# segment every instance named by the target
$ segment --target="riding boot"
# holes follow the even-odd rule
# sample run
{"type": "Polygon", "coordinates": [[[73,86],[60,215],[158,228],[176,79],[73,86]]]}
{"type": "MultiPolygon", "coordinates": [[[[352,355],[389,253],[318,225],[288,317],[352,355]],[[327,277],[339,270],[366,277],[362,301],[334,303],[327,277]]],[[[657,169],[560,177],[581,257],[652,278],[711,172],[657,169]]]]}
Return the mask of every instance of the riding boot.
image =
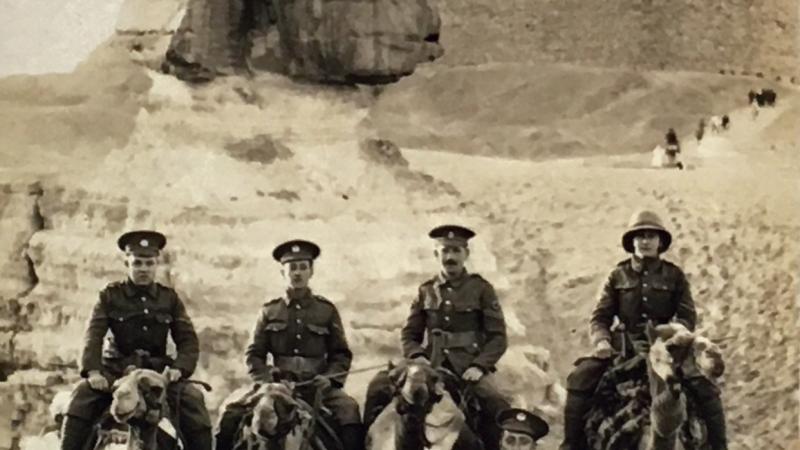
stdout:
{"type": "Polygon", "coordinates": [[[351,424],[342,426],[340,432],[340,437],[344,450],[363,450],[365,445],[365,439],[363,427],[361,424],[351,424]]]}
{"type": "Polygon", "coordinates": [[[193,450],[212,450],[213,444],[212,432],[210,428],[205,428],[197,430],[192,430],[184,435],[183,438],[188,449],[193,450]]]}
{"type": "Polygon", "coordinates": [[[586,450],[588,447],[585,434],[585,416],[590,407],[590,397],[584,393],[570,390],[568,391],[564,413],[564,439],[559,448],[561,450],[586,450]]]}
{"type": "Polygon", "coordinates": [[[689,392],[695,400],[698,410],[699,415],[703,418],[706,424],[709,444],[712,450],[727,450],[726,428],[723,404],[721,400],[719,388],[706,378],[696,377],[688,380],[686,384],[689,392]]]}
{"type": "Polygon", "coordinates": [[[484,444],[484,450],[500,450],[501,446],[502,433],[502,429],[496,424],[492,424],[485,423],[483,424],[484,430],[480,433],[484,444]]]}
{"type": "Polygon", "coordinates": [[[85,448],[93,448],[95,444],[87,445],[87,441],[92,438],[92,431],[93,425],[90,421],[67,414],[63,421],[61,434],[62,436],[60,450],[81,450],[85,448]]]}
{"type": "Polygon", "coordinates": [[[217,424],[215,439],[216,445],[215,450],[232,450],[234,445],[234,440],[242,418],[242,416],[237,409],[229,408],[223,412],[217,424]]]}
{"type": "Polygon", "coordinates": [[[726,426],[724,414],[721,410],[720,412],[705,417],[706,426],[708,434],[708,441],[712,450],[727,450],[726,426]]]}
{"type": "Polygon", "coordinates": [[[389,403],[391,403],[393,396],[393,385],[387,371],[381,371],[376,374],[374,378],[370,382],[367,389],[366,399],[364,404],[363,425],[367,430],[389,403]]]}

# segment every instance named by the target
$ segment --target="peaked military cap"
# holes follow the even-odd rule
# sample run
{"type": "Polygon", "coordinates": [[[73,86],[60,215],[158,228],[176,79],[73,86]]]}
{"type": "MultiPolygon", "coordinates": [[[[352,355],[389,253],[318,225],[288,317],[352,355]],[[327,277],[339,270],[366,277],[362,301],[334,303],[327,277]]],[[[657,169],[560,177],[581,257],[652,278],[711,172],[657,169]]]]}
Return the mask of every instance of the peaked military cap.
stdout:
{"type": "Polygon", "coordinates": [[[290,240],[279,245],[274,249],[272,254],[274,259],[282,263],[301,260],[307,260],[312,261],[320,255],[321,250],[317,245],[309,241],[301,240],[290,240]]]}
{"type": "Polygon", "coordinates": [[[157,256],[166,244],[166,237],[162,234],[158,232],[150,230],[138,230],[125,233],[118,238],[117,244],[120,249],[125,252],[143,256],[157,256]]]}
{"type": "Polygon", "coordinates": [[[549,425],[542,419],[534,414],[522,409],[511,408],[500,412],[497,417],[497,423],[503,429],[513,432],[526,434],[532,437],[535,441],[543,437],[549,433],[549,425]]]}
{"type": "Polygon", "coordinates": [[[429,232],[429,237],[430,237],[446,245],[467,246],[468,240],[475,236],[475,232],[465,227],[456,225],[443,225],[435,228],[429,232]]]}
{"type": "Polygon", "coordinates": [[[633,238],[642,231],[656,231],[660,236],[660,240],[659,253],[663,253],[670,247],[672,239],[672,235],[664,226],[660,218],[656,213],[646,210],[641,210],[634,213],[631,217],[629,222],[627,231],[622,235],[622,247],[629,253],[634,253],[633,238]]]}

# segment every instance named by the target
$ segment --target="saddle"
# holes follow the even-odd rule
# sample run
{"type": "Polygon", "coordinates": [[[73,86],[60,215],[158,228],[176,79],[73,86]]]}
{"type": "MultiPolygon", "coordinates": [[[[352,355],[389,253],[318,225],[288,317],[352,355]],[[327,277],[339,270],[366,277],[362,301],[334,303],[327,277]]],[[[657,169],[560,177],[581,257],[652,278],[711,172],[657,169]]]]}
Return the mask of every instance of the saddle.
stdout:
{"type": "MultiPolygon", "coordinates": [[[[586,417],[587,441],[591,449],[625,450],[637,447],[645,429],[650,426],[650,410],[651,400],[646,355],[638,354],[628,359],[617,357],[601,378],[593,397],[593,405],[586,417]]],[[[696,400],[687,395],[687,411],[689,419],[681,431],[680,437],[685,449],[697,449],[704,442],[703,419],[699,416],[696,400]]]]}
{"type": "MultiPolygon", "coordinates": [[[[344,450],[338,435],[338,426],[332,411],[321,404],[322,396],[315,396],[312,404],[305,401],[297,390],[292,389],[292,397],[302,411],[311,416],[313,434],[308,450],[344,450]]],[[[253,409],[259,401],[259,392],[261,385],[257,383],[248,388],[234,392],[227,403],[227,408],[231,409],[235,415],[239,417],[233,448],[240,449],[251,448],[245,432],[247,425],[253,418],[253,409]]],[[[279,423],[275,434],[275,438],[282,438],[291,432],[301,419],[297,415],[297,420],[284,423],[279,423]]]]}

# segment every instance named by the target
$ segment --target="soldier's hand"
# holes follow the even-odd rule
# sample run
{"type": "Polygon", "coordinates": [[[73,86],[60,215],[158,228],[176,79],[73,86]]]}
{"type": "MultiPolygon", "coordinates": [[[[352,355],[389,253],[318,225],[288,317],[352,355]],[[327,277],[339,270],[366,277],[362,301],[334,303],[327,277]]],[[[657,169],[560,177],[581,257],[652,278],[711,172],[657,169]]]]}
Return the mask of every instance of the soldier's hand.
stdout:
{"type": "Polygon", "coordinates": [[[181,371],[177,369],[171,368],[167,368],[165,371],[166,379],[167,377],[168,382],[172,383],[178,381],[182,378],[183,375],[181,371]]]}
{"type": "Polygon", "coordinates": [[[331,388],[331,383],[330,379],[321,375],[317,375],[312,379],[312,383],[318,391],[325,391],[331,388]]]}
{"type": "Polygon", "coordinates": [[[98,371],[90,371],[88,374],[87,380],[91,388],[96,390],[103,391],[107,391],[109,388],[109,384],[107,379],[98,371]]]}
{"type": "Polygon", "coordinates": [[[469,381],[476,382],[480,380],[483,377],[484,373],[482,369],[473,366],[466,369],[462,376],[465,381],[469,381]]]}
{"type": "Polygon", "coordinates": [[[613,353],[613,349],[610,344],[610,342],[606,340],[601,340],[603,341],[598,342],[594,350],[593,356],[597,358],[603,359],[607,359],[611,357],[613,353]]]}

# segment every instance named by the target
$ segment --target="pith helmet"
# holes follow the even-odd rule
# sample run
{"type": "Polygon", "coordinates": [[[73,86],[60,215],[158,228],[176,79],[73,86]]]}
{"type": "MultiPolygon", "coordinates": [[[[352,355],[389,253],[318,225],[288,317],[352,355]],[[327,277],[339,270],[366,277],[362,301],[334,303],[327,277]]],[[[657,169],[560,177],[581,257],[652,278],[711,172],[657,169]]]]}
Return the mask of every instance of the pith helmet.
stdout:
{"type": "Polygon", "coordinates": [[[632,215],[628,225],[628,230],[622,235],[622,247],[629,253],[634,253],[633,239],[636,234],[642,231],[646,230],[658,232],[660,236],[660,242],[659,253],[665,252],[670,246],[672,240],[672,236],[670,232],[666,230],[660,218],[656,213],[646,210],[640,210],[632,215]]]}

